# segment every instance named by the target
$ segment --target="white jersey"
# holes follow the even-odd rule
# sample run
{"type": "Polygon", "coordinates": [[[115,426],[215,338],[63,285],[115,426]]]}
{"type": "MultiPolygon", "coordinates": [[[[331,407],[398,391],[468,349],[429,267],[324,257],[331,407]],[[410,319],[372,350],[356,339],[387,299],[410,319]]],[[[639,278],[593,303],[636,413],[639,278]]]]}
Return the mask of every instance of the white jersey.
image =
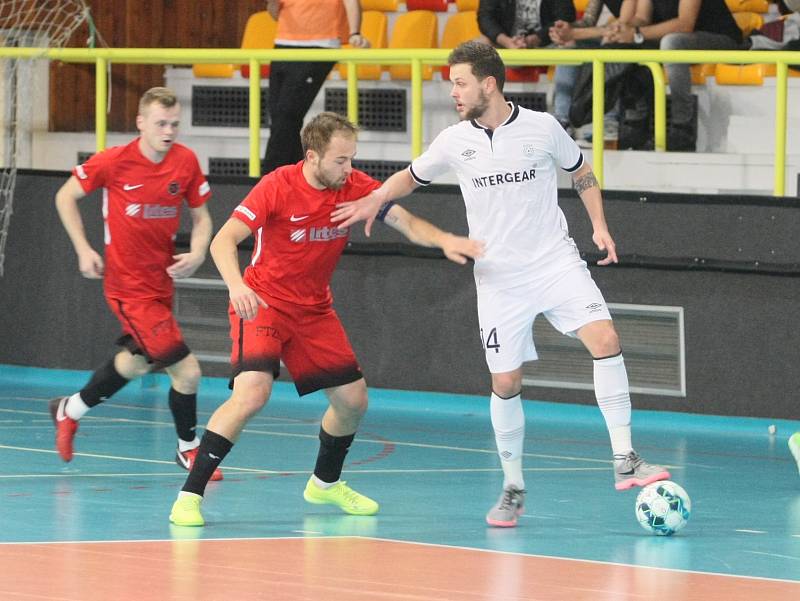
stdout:
{"type": "Polygon", "coordinates": [[[530,110],[508,103],[512,110],[507,120],[492,132],[476,121],[463,121],[442,131],[423,154],[413,161],[410,167],[411,176],[419,185],[426,185],[450,168],[456,171],[465,204],[471,238],[486,242],[486,253],[475,265],[475,277],[478,284],[505,286],[532,282],[583,263],[569,234],[566,220],[557,203],[557,167],[573,173],[583,165],[583,157],[579,147],[550,114],[530,110]]]}

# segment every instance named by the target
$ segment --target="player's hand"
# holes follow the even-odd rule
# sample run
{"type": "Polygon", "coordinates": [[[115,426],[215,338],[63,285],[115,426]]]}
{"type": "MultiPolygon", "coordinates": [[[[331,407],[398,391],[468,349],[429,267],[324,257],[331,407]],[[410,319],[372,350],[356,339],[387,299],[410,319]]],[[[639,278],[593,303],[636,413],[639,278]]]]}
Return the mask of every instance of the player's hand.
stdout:
{"type": "Polygon", "coordinates": [[[335,223],[340,222],[337,226],[341,230],[349,227],[360,221],[365,220],[365,233],[368,238],[371,234],[371,229],[377,215],[383,202],[382,196],[374,192],[357,200],[340,203],[335,206],[337,207],[331,214],[331,221],[335,223]]]}
{"type": "Polygon", "coordinates": [[[102,279],[104,272],[104,262],[102,258],[97,252],[90,248],[78,254],[79,270],[83,277],[90,279],[102,279]]]}
{"type": "Polygon", "coordinates": [[[473,240],[466,237],[449,234],[442,240],[442,250],[447,258],[452,261],[459,264],[466,264],[468,259],[474,260],[483,256],[485,249],[485,244],[481,241],[473,240]]]}
{"type": "Polygon", "coordinates": [[[612,263],[618,263],[618,258],[616,252],[615,244],[608,230],[595,230],[593,234],[593,240],[600,251],[607,251],[607,257],[596,262],[599,265],[608,265],[612,263]]]}
{"type": "Polygon", "coordinates": [[[172,256],[175,262],[166,269],[168,275],[173,279],[180,279],[189,277],[195,273],[195,272],[205,260],[205,254],[183,253],[172,256]]]}
{"type": "Polygon", "coordinates": [[[229,297],[234,310],[238,317],[248,321],[254,319],[258,312],[259,307],[268,308],[268,304],[252,290],[242,283],[229,289],[229,297]]]}

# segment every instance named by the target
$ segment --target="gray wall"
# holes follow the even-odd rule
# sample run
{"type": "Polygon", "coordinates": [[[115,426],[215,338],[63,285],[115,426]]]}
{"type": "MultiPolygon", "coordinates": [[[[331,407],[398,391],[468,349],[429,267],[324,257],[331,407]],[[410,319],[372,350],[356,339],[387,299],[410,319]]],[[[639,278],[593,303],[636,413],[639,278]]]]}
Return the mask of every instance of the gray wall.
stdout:
{"type": "MultiPolygon", "coordinates": [[[[607,192],[607,214],[625,266],[590,269],[609,302],[683,306],[685,311],[687,363],[687,398],[633,395],[636,407],[722,414],[796,418],[796,391],[800,389],[800,354],[796,342],[798,277],[800,212],[787,198],[779,203],[764,199],[647,195],[607,192]]],[[[434,252],[403,247],[396,233],[377,225],[374,236],[367,242],[359,226],[353,233],[351,253],[344,256],[333,282],[336,307],[347,328],[369,383],[374,386],[484,394],[490,389],[479,341],[471,270],[448,262],[434,252]]],[[[74,254],[53,207],[53,196],[68,174],[48,172],[22,172],[19,176],[8,244],[4,278],[0,279],[0,363],[89,370],[103,362],[113,351],[118,330],[103,301],[100,282],[81,279],[74,254]]],[[[461,199],[453,188],[443,187],[416,193],[403,204],[447,229],[463,232],[466,227],[461,199]]],[[[218,228],[251,186],[250,180],[212,180],[214,195],[210,207],[218,228]]],[[[567,192],[561,202],[579,247],[592,252],[587,221],[579,202],[567,192]]],[[[536,388],[525,390],[525,397],[593,404],[592,392],[536,388]]],[[[94,243],[99,249],[101,234],[98,194],[83,201],[83,212],[94,243]]],[[[215,271],[209,261],[197,275],[213,278],[215,271]]]]}

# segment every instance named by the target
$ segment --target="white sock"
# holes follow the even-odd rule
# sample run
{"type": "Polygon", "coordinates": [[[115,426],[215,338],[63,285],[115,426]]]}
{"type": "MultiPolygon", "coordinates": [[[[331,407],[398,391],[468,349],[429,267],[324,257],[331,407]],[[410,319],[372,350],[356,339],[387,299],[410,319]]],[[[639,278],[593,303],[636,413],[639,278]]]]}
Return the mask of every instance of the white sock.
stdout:
{"type": "Polygon", "coordinates": [[[179,452],[183,453],[197,448],[200,444],[200,439],[196,436],[192,441],[185,441],[179,438],[178,441],[178,448],[179,452]]]}
{"type": "Polygon", "coordinates": [[[202,498],[202,495],[197,495],[197,494],[185,491],[180,491],[177,498],[179,499],[192,496],[193,497],[198,497],[202,498]]]}
{"type": "Polygon", "coordinates": [[[628,379],[622,354],[603,359],[594,360],[594,385],[597,402],[605,421],[611,440],[612,451],[614,455],[625,455],[632,450],[631,437],[631,405],[628,379]]]}
{"type": "Polygon", "coordinates": [[[75,393],[67,400],[64,411],[67,416],[76,421],[80,419],[89,411],[90,407],[84,402],[79,393],[75,393]]]}
{"type": "Polygon", "coordinates": [[[525,419],[520,394],[505,400],[492,392],[490,404],[491,421],[494,430],[498,453],[504,474],[504,488],[512,485],[520,489],[525,489],[522,467],[522,458],[525,429],[525,419]]]}
{"type": "Polygon", "coordinates": [[[325,482],[320,479],[315,475],[312,475],[312,479],[314,483],[318,488],[323,489],[327,489],[333,486],[338,483],[338,481],[329,483],[325,482]]]}

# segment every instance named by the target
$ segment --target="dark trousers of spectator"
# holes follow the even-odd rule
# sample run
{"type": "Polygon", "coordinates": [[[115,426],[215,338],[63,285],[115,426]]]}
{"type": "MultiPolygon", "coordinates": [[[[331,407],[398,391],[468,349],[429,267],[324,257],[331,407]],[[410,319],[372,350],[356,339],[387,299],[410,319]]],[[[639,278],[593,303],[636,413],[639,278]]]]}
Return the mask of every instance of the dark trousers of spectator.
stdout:
{"type": "MultiPolygon", "coordinates": [[[[298,162],[303,156],[300,134],[305,116],[328,75],[335,64],[334,62],[286,62],[274,61],[270,65],[269,92],[270,135],[265,152],[263,174],[268,173],[281,166],[298,162]]],[[[286,46],[275,46],[279,48],[286,46]]]]}

